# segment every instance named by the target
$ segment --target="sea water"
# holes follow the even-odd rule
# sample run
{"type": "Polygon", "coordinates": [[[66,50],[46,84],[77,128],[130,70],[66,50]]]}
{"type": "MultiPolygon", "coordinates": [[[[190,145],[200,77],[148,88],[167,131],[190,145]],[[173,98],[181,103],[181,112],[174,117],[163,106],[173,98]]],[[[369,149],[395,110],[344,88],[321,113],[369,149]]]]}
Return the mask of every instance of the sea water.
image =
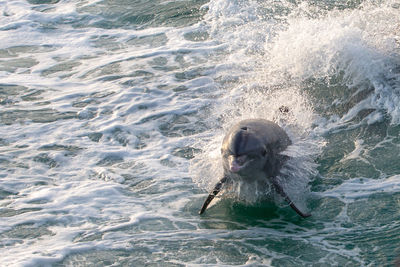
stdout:
{"type": "Polygon", "coordinates": [[[13,0],[0,3],[0,266],[393,266],[400,256],[400,3],[396,0],[369,1],[355,0],[316,1],[148,0],[13,0]],[[261,118],[273,120],[286,130],[293,143],[284,153],[290,157],[280,178],[290,196],[304,209],[312,213],[311,217],[302,219],[278,197],[270,199],[273,190],[239,187],[220,197],[201,217],[198,212],[208,192],[222,175],[220,147],[224,134],[234,123],[246,118],[261,118]],[[279,113],[280,106],[288,107],[288,114],[279,113]]]}

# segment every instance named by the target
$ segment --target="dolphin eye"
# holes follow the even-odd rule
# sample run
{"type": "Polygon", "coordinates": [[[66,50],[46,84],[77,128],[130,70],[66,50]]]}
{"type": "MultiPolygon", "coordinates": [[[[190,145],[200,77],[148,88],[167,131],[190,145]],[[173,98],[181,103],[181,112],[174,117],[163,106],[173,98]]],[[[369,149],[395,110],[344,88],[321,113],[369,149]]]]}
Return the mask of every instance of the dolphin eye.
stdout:
{"type": "Polygon", "coordinates": [[[247,161],[248,157],[247,155],[243,155],[236,157],[237,162],[241,164],[243,164],[247,161]]]}
{"type": "Polygon", "coordinates": [[[230,150],[225,149],[221,149],[221,153],[222,157],[225,157],[226,158],[230,156],[230,155],[234,155],[233,154],[230,150]]]}
{"type": "Polygon", "coordinates": [[[267,152],[264,148],[261,152],[261,154],[264,158],[266,156],[267,152]]]}

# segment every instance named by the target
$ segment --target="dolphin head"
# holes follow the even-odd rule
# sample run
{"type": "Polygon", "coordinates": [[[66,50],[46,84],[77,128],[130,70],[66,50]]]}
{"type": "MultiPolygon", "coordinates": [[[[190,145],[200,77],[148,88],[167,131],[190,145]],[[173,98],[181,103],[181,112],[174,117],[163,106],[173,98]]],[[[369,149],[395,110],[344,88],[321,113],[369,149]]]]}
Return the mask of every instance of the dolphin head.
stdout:
{"type": "Polygon", "coordinates": [[[243,181],[249,181],[259,179],[268,179],[275,189],[296,212],[304,218],[311,216],[299,210],[286,193],[276,176],[280,169],[283,163],[287,160],[287,157],[278,154],[292,143],[286,133],[276,123],[261,119],[249,119],[240,122],[231,128],[224,138],[221,150],[223,160],[224,176],[215,186],[204,203],[199,213],[202,214],[213,199],[220,191],[222,186],[229,179],[239,179],[243,181]]]}
{"type": "Polygon", "coordinates": [[[256,171],[262,171],[267,160],[267,149],[263,141],[259,138],[247,127],[242,127],[232,132],[225,137],[221,150],[223,161],[225,171],[232,173],[243,174],[250,174],[256,171]]]}

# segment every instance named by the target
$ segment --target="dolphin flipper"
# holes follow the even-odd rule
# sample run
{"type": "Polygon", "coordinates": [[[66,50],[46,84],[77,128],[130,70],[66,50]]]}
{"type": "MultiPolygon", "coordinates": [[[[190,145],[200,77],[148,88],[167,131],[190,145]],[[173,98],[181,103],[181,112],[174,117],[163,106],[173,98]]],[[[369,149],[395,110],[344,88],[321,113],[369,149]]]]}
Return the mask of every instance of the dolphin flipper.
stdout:
{"type": "Polygon", "coordinates": [[[201,210],[199,212],[200,215],[204,213],[208,206],[214,198],[220,191],[222,187],[223,184],[227,181],[227,177],[225,175],[215,186],[212,192],[210,193],[202,206],[201,210]]]}
{"type": "Polygon", "coordinates": [[[272,184],[273,184],[276,190],[285,200],[294,211],[299,215],[304,218],[310,217],[312,215],[308,213],[303,213],[303,212],[299,210],[293,202],[284,191],[282,187],[278,182],[275,177],[272,179],[272,184]]]}

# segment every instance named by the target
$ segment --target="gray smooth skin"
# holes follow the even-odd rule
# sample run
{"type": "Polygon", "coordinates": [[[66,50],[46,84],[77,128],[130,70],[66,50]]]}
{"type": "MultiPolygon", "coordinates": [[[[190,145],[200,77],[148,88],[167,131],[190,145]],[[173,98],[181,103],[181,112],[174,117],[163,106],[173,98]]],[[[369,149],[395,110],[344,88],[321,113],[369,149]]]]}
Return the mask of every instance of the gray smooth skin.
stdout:
{"type": "Polygon", "coordinates": [[[253,181],[259,179],[269,179],[275,189],[289,204],[298,214],[304,218],[311,216],[300,211],[286,194],[276,178],[279,173],[280,169],[288,157],[279,154],[283,151],[291,144],[291,142],[285,131],[274,122],[262,119],[250,119],[241,121],[230,129],[224,138],[222,145],[221,152],[223,159],[224,176],[215,186],[213,190],[205,201],[199,213],[203,214],[213,199],[220,191],[225,183],[231,179],[239,179],[243,181],[253,181]]]}

